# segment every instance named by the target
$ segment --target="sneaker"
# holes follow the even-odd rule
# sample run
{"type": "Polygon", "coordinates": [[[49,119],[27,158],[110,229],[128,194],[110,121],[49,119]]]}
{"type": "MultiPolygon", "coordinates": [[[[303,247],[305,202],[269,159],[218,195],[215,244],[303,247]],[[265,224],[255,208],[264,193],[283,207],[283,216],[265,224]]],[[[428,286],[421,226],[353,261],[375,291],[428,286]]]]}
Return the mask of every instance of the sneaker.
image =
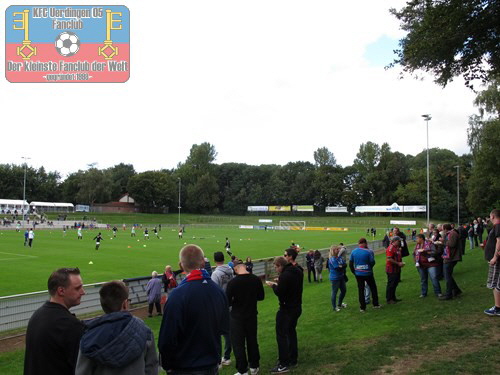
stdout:
{"type": "Polygon", "coordinates": [[[248,375],[248,372],[245,372],[243,373],[238,372],[233,375],[248,375]]]}
{"type": "Polygon", "coordinates": [[[250,368],[250,374],[253,375],[257,375],[259,372],[259,367],[255,367],[257,368],[250,368]]]}
{"type": "Polygon", "coordinates": [[[373,308],[375,309],[379,309],[383,306],[379,305],[374,305],[373,308]]]}
{"type": "Polygon", "coordinates": [[[347,308],[347,304],[346,303],[342,303],[341,306],[343,308],[347,308]]]}
{"type": "Polygon", "coordinates": [[[288,367],[284,366],[283,366],[280,364],[279,364],[272,369],[271,368],[271,373],[275,374],[288,373],[289,371],[288,367]]]}
{"type": "Polygon", "coordinates": [[[426,295],[425,295],[422,294],[418,297],[420,298],[424,298],[428,296],[426,295]]]}
{"type": "Polygon", "coordinates": [[[365,313],[366,310],[364,309],[360,309],[360,313],[365,313]]]}
{"type": "Polygon", "coordinates": [[[227,359],[223,358],[221,360],[221,365],[225,366],[229,366],[231,363],[231,359],[227,359]]]}
{"type": "Polygon", "coordinates": [[[338,307],[336,307],[335,310],[337,312],[341,311],[342,310],[338,307]]]}
{"type": "Polygon", "coordinates": [[[496,306],[493,306],[492,308],[485,310],[484,309],[484,313],[490,316],[500,316],[500,309],[497,309],[496,306]]]}

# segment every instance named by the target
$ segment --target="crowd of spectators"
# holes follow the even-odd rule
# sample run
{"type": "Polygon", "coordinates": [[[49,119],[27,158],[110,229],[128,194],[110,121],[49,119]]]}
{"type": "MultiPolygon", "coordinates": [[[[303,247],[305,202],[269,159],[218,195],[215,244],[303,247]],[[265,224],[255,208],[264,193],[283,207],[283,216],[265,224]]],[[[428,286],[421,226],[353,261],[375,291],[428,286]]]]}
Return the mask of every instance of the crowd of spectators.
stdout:
{"type": "MultiPolygon", "coordinates": [[[[250,258],[243,262],[230,252],[227,239],[226,250],[232,260],[226,264],[223,252],[215,252],[213,258],[217,267],[213,270],[208,259],[198,245],[185,245],[179,253],[179,271],[173,271],[170,265],[160,277],[155,270],[147,286],[149,317],[156,306],[157,315],[163,315],[158,340],[158,356],[152,331],[141,320],[133,317],[128,310],[130,301],[127,286],[119,281],[105,283],[100,290],[100,301],[105,315],[85,322],[78,320],[68,309],[79,304],[85,292],[79,268],[63,268],[53,272],[48,281],[50,299],[34,313],[29,323],[26,336],[25,375],[44,374],[158,374],[160,365],[171,375],[216,375],[222,366],[231,364],[231,350],[235,356],[237,375],[257,375],[260,370],[260,355],[257,337],[257,302],[263,300],[265,295],[261,280],[252,273],[253,264],[250,258]],[[224,349],[220,337],[225,339],[224,349]],[[184,278],[176,278],[182,273],[184,278]]],[[[417,244],[410,254],[405,234],[397,228],[392,228],[385,254],[385,270],[387,277],[385,298],[387,305],[400,303],[397,292],[402,270],[408,263],[403,259],[408,257],[420,275],[420,298],[427,298],[429,278],[435,295],[442,302],[459,297],[463,292],[454,276],[454,269],[463,259],[467,236],[471,245],[483,247],[489,266],[487,287],[493,290],[495,305],[483,312],[491,316],[500,316],[500,210],[492,210],[489,220],[476,219],[469,224],[456,227],[452,224],[430,224],[427,233],[411,233],[417,244]],[[446,286],[442,290],[440,282],[444,279],[446,286]]],[[[301,315],[304,271],[297,261],[298,247],[289,247],[282,256],[274,258],[273,265],[278,277],[265,281],[278,298],[279,304],[275,322],[278,362],[270,371],[274,374],[286,373],[298,365],[298,340],[296,328],[301,315]]],[[[347,248],[342,244],[331,246],[326,263],[331,284],[331,303],[334,311],[339,312],[348,307],[344,300],[347,292],[348,268],[356,280],[360,313],[364,313],[370,302],[376,310],[381,307],[374,273],[375,257],[365,238],[360,238],[357,246],[347,258],[347,248]]],[[[325,260],[319,251],[309,251],[305,257],[309,282],[321,282],[325,260]]]]}

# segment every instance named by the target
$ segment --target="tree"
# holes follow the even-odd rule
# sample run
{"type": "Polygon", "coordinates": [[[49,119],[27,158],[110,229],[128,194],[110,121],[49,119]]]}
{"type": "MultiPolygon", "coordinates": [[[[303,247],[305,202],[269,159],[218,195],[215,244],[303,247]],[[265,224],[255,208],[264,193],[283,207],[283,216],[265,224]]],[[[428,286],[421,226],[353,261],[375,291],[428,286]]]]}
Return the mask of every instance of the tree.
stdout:
{"type": "Polygon", "coordinates": [[[321,147],[323,148],[318,148],[314,153],[314,158],[316,166],[322,168],[320,167],[327,166],[335,166],[337,165],[335,156],[334,155],[327,147],[321,147]]]}
{"type": "Polygon", "coordinates": [[[164,171],[149,171],[137,174],[136,174],[130,178],[127,187],[127,189],[130,194],[141,207],[141,209],[147,212],[162,212],[166,209],[174,204],[176,195],[176,183],[172,174],[164,171]]]}
{"type": "Polygon", "coordinates": [[[187,208],[192,212],[208,213],[213,211],[219,200],[218,195],[219,191],[219,187],[217,184],[216,178],[208,173],[205,173],[198,178],[195,183],[191,184],[187,187],[187,208]]]}
{"type": "Polygon", "coordinates": [[[217,153],[214,146],[207,142],[197,145],[193,145],[187,158],[185,163],[179,163],[176,174],[182,181],[184,205],[193,212],[207,212],[214,209],[219,201],[218,193],[219,193],[218,187],[214,191],[213,186],[213,182],[217,183],[215,175],[215,165],[214,163],[217,153]],[[201,191],[203,187],[200,180],[208,183],[206,192],[201,191]],[[198,193],[202,193],[202,196],[197,196],[198,193]]]}
{"type": "Polygon", "coordinates": [[[500,143],[500,120],[493,120],[485,123],[482,127],[480,145],[474,157],[474,163],[468,185],[468,192],[467,201],[468,205],[473,212],[484,215],[488,214],[491,209],[500,207],[500,179],[499,175],[500,167],[500,154],[497,147],[500,143]]]}
{"type": "Polygon", "coordinates": [[[197,176],[204,174],[209,170],[212,169],[212,163],[216,160],[217,153],[214,146],[207,142],[197,145],[196,144],[191,147],[190,154],[186,160],[186,164],[194,171],[197,176]]]}
{"type": "Polygon", "coordinates": [[[134,165],[121,163],[109,168],[105,171],[108,173],[113,183],[111,194],[111,200],[118,200],[123,194],[127,193],[127,187],[129,179],[136,174],[135,170],[133,166],[134,165]]]}
{"type": "Polygon", "coordinates": [[[413,73],[417,70],[421,70],[432,73],[435,77],[435,82],[442,86],[446,86],[455,76],[463,75],[467,86],[473,88],[473,80],[480,80],[485,83],[494,76],[500,74],[500,55],[497,50],[500,43],[500,2],[496,0],[410,0],[401,10],[391,9],[390,11],[400,22],[400,27],[408,33],[399,43],[399,49],[395,51],[398,57],[390,66],[399,65],[403,67],[404,72],[413,73]]]}
{"type": "Polygon", "coordinates": [[[469,208],[477,214],[487,214],[490,209],[500,207],[500,187],[498,173],[500,169],[500,155],[498,151],[498,146],[500,142],[500,91],[499,89],[500,81],[498,78],[493,80],[487,88],[478,94],[475,101],[475,105],[479,107],[479,111],[480,115],[474,115],[469,118],[468,143],[471,149],[473,158],[471,174],[468,184],[468,192],[467,201],[469,208]]]}
{"type": "Polygon", "coordinates": [[[374,199],[374,191],[376,182],[378,177],[376,168],[379,162],[381,154],[380,146],[370,141],[365,144],[361,144],[358,152],[354,161],[353,166],[357,172],[355,176],[353,188],[361,199],[361,203],[368,204],[375,204],[374,199]]]}
{"type": "Polygon", "coordinates": [[[111,192],[112,182],[108,174],[103,171],[96,168],[91,168],[80,174],[78,182],[78,191],[75,198],[80,203],[92,205],[95,203],[103,203],[108,202],[111,198],[111,192]]]}

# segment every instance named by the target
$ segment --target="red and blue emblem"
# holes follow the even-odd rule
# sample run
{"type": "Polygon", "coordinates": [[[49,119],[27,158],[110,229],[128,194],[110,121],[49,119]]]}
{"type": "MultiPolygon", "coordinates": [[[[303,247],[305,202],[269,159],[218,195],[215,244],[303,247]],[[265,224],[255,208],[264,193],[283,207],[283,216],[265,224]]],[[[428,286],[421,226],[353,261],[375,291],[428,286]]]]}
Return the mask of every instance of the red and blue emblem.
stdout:
{"type": "Polygon", "coordinates": [[[6,77],[9,82],[126,82],[130,75],[130,14],[127,6],[85,6],[81,5],[67,6],[42,5],[36,6],[9,6],[6,11],[6,67],[6,77]]]}

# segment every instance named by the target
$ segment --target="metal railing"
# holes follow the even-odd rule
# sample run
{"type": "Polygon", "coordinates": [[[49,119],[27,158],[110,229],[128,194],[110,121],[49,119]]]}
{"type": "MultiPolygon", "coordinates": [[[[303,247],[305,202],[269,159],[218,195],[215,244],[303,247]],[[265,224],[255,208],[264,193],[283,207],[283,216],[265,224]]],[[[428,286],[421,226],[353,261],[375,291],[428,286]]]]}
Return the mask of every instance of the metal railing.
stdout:
{"type": "MultiPolygon", "coordinates": [[[[3,332],[26,327],[32,315],[43,303],[49,299],[49,295],[47,291],[0,297],[0,332],[3,332]]],[[[71,308],[71,312],[77,315],[96,313],[102,312],[100,303],[99,290],[103,282],[84,285],[86,293],[82,298],[80,305],[71,308]]],[[[147,303],[146,286],[151,277],[142,277],[126,279],[122,280],[129,286],[129,294],[132,305],[147,303]]],[[[264,280],[271,279],[276,276],[273,265],[274,256],[267,258],[254,260],[253,273],[264,280]]],[[[296,261],[306,270],[306,264],[305,253],[299,253],[296,261]]],[[[379,240],[375,241],[369,241],[369,248],[376,250],[382,247],[382,241],[379,240]]],[[[324,259],[328,258],[328,248],[319,249],[324,259]]],[[[346,245],[348,254],[358,246],[356,244],[346,245]]]]}

